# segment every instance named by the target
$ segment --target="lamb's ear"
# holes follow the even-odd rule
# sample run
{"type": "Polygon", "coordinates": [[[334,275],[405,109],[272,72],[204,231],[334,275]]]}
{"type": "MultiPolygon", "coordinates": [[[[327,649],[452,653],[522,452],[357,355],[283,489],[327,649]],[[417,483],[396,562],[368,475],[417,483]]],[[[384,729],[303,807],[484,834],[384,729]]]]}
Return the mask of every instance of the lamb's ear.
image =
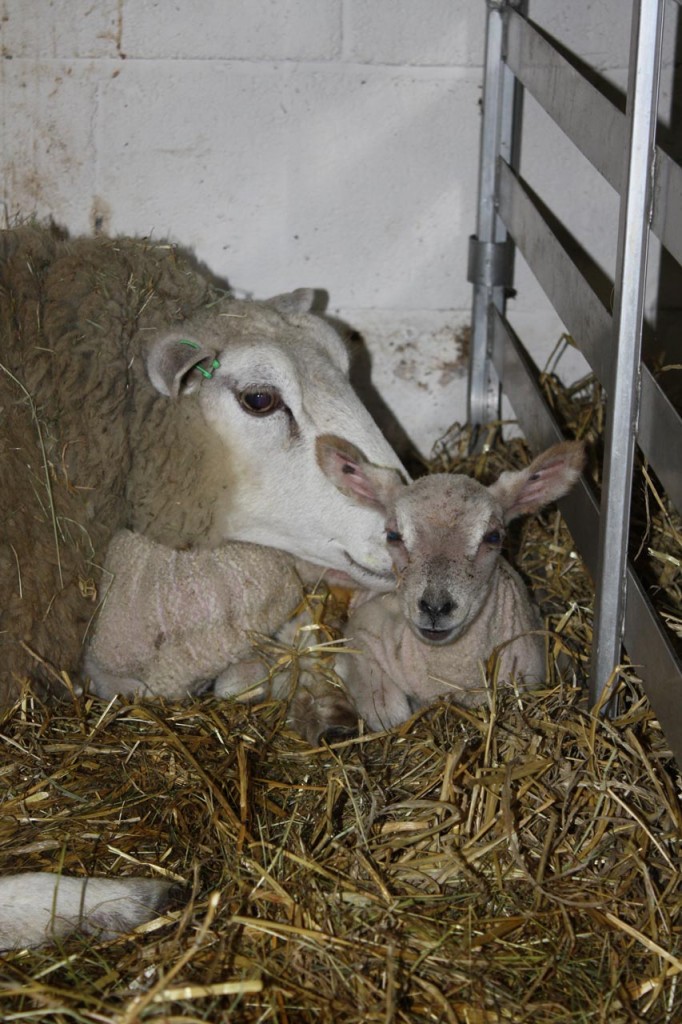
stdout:
{"type": "Polygon", "coordinates": [[[218,366],[214,350],[208,348],[195,339],[183,337],[179,332],[156,339],[147,351],[146,364],[149,378],[154,387],[163,395],[173,398],[177,397],[182,393],[190,393],[197,388],[202,379],[212,376],[213,371],[218,366]],[[196,368],[201,372],[188,377],[191,371],[196,368]]]}
{"type": "Polygon", "coordinates": [[[293,314],[310,312],[315,300],[315,290],[310,288],[300,288],[290,292],[280,294],[266,300],[266,304],[272,307],[282,314],[293,314]]]}
{"type": "Polygon", "coordinates": [[[316,455],[318,463],[325,474],[341,492],[356,500],[360,504],[370,505],[385,511],[396,495],[406,485],[397,470],[378,466],[369,463],[362,452],[348,441],[331,435],[323,435],[316,440],[316,455]]]}
{"type": "Polygon", "coordinates": [[[534,512],[567,493],[578,480],[585,463],[585,451],[582,441],[560,443],[543,452],[525,469],[516,472],[510,471],[503,473],[498,480],[488,489],[502,505],[506,523],[523,514],[534,512]]]}

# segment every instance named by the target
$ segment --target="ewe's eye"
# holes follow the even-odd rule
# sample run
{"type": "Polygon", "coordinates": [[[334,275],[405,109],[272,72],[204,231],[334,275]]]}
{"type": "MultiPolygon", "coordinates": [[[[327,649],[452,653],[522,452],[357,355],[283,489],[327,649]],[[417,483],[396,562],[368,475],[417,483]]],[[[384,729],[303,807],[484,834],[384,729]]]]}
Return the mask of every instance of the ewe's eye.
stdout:
{"type": "Polygon", "coordinates": [[[386,539],[389,544],[396,544],[401,543],[403,539],[401,534],[397,531],[388,529],[390,530],[386,530],[386,539]]]}
{"type": "Polygon", "coordinates": [[[241,392],[238,397],[241,405],[248,413],[258,416],[264,416],[272,414],[280,408],[282,404],[280,395],[276,390],[262,389],[255,389],[241,392]]]}
{"type": "Polygon", "coordinates": [[[502,540],[502,536],[500,530],[492,530],[485,534],[482,540],[486,543],[492,546],[497,546],[501,544],[502,540]]]}

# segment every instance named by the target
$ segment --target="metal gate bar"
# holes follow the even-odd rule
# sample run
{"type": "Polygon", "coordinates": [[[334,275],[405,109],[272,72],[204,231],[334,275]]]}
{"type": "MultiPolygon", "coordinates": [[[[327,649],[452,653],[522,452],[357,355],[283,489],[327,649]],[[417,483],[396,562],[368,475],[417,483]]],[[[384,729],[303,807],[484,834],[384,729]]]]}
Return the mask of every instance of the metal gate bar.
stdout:
{"type": "MultiPolygon", "coordinates": [[[[682,717],[680,713],[680,666],[668,637],[661,629],[660,619],[640,582],[632,563],[627,563],[627,599],[624,630],[625,644],[632,661],[640,667],[650,702],[680,763],[682,763],[682,717]]],[[[508,322],[496,314],[492,357],[499,378],[504,381],[504,390],[514,395],[518,410],[518,422],[532,447],[539,450],[561,440],[563,436],[539,386],[536,367],[508,322]]],[[[584,479],[561,503],[562,512],[578,549],[590,573],[595,576],[598,562],[599,506],[590,487],[584,479]]]]}
{"type": "Polygon", "coordinates": [[[599,564],[597,569],[591,697],[596,700],[620,660],[625,611],[626,573],[636,429],[639,411],[639,382],[644,301],[648,250],[652,175],[659,88],[664,0],[635,0],[633,7],[627,107],[627,165],[621,191],[615,301],[613,365],[609,377],[604,381],[607,391],[605,445],[600,522],[599,564]]]}
{"type": "MultiPolygon", "coordinates": [[[[505,60],[508,67],[527,92],[532,96],[617,192],[621,192],[621,179],[624,172],[623,155],[626,147],[627,117],[589,82],[526,20],[511,8],[508,13],[505,60]],[[571,97],[570,105],[566,103],[566,95],[571,97]]],[[[674,257],[682,264],[682,169],[660,147],[656,147],[653,169],[655,201],[651,229],[674,257]]]]}
{"type": "Polygon", "coordinates": [[[677,757],[682,765],[682,716],[678,710],[682,689],[682,667],[627,555],[634,453],[637,442],[674,504],[682,511],[682,420],[640,358],[647,251],[652,228],[671,254],[682,263],[682,169],[655,145],[664,0],[633,0],[631,42],[626,115],[621,112],[576,70],[526,18],[524,5],[513,0],[489,0],[477,233],[470,246],[470,279],[474,286],[471,365],[469,384],[469,418],[474,425],[497,418],[500,388],[506,393],[532,446],[541,448],[561,435],[537,384],[537,369],[505,318],[504,291],[511,283],[510,239],[518,246],[607,392],[606,454],[600,507],[585,483],[561,504],[577,545],[596,581],[591,697],[596,702],[620,661],[622,642],[639,670],[647,693],[677,757]],[[613,318],[582,274],[579,261],[559,241],[531,192],[516,173],[514,157],[520,141],[520,123],[514,116],[513,90],[527,89],[621,196],[613,318]]]}
{"type": "MultiPolygon", "coordinates": [[[[598,379],[607,382],[613,344],[613,318],[594,291],[569,252],[563,246],[521,180],[515,175],[504,161],[500,160],[498,180],[498,211],[520,251],[598,379]]],[[[682,448],[682,420],[646,366],[642,364],[638,441],[643,453],[650,462],[677,509],[682,513],[682,478],[680,452],[682,448]]]]}
{"type": "Polygon", "coordinates": [[[490,359],[492,315],[494,309],[505,310],[505,290],[511,283],[512,270],[506,229],[497,213],[497,154],[511,161],[514,132],[514,77],[502,60],[505,23],[504,5],[490,4],[488,12],[483,92],[485,97],[482,117],[476,238],[469,252],[468,276],[473,285],[472,339],[469,372],[470,387],[469,391],[470,421],[476,424],[498,418],[500,406],[500,387],[490,359]]]}

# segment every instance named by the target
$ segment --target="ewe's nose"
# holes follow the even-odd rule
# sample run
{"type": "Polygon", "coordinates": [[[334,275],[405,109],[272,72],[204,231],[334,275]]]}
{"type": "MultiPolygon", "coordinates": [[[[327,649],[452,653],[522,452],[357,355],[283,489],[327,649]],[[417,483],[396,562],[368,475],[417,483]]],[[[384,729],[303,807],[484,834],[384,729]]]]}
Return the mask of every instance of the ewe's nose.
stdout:
{"type": "Polygon", "coordinates": [[[428,616],[434,626],[440,617],[446,617],[457,608],[457,602],[452,599],[451,595],[446,592],[435,594],[425,591],[423,595],[418,602],[418,607],[421,612],[428,616]]]}

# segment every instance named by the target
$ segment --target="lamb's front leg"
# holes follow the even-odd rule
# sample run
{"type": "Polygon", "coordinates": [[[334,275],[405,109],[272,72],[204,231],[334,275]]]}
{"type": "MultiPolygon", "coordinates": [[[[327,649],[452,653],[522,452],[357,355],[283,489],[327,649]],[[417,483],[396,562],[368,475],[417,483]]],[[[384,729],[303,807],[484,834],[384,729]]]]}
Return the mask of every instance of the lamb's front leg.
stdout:
{"type": "Polygon", "coordinates": [[[357,732],[358,715],[342,686],[305,667],[305,656],[299,660],[299,673],[294,694],[290,692],[291,683],[289,672],[280,673],[271,681],[264,665],[258,658],[246,659],[228,667],[216,680],[214,693],[219,697],[230,697],[247,703],[270,698],[289,700],[287,722],[290,727],[313,746],[318,746],[323,739],[332,742],[348,738],[357,732]]]}
{"type": "Polygon", "coordinates": [[[84,659],[81,672],[83,678],[90,680],[90,692],[108,701],[117,695],[133,696],[147,694],[147,689],[145,685],[140,679],[129,676],[123,676],[108,670],[88,650],[84,659]]]}
{"type": "Polygon", "coordinates": [[[324,740],[330,743],[344,740],[357,735],[358,713],[345,689],[340,683],[312,671],[303,669],[300,674],[295,692],[289,706],[287,720],[290,726],[313,746],[317,746],[324,740]]]}
{"type": "Polygon", "coordinates": [[[215,680],[214,691],[216,696],[222,698],[231,697],[241,702],[249,703],[268,698],[271,694],[271,686],[268,676],[268,671],[262,660],[256,657],[247,657],[228,666],[215,680]]]}
{"type": "Polygon", "coordinates": [[[407,720],[420,705],[419,701],[413,699],[397,685],[393,678],[369,655],[364,651],[360,654],[343,655],[337,658],[337,671],[344,681],[347,691],[357,710],[360,717],[372,732],[392,728],[407,720]]]}

